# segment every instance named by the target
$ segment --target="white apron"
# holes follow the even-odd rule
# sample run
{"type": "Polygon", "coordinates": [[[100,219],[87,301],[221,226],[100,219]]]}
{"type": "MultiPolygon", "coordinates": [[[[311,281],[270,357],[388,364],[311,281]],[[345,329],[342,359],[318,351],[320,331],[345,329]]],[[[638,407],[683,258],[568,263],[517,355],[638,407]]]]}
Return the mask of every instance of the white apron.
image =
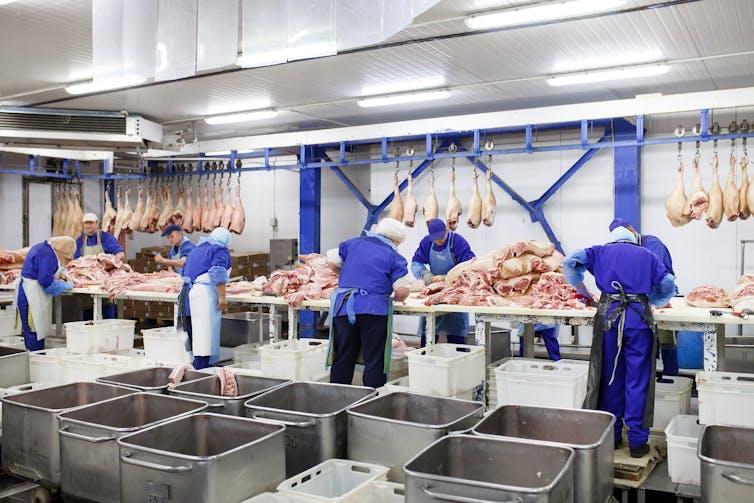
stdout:
{"type": "Polygon", "coordinates": [[[192,350],[194,356],[212,356],[211,363],[215,362],[219,359],[220,347],[220,333],[222,313],[217,310],[218,298],[216,287],[212,285],[207,272],[197,277],[189,293],[189,301],[191,316],[192,340],[192,350]]]}
{"type": "MultiPolygon", "coordinates": [[[[37,280],[27,278],[22,276],[20,281],[17,284],[14,293],[14,301],[18,307],[18,288],[23,288],[27,301],[32,322],[29,324],[35,333],[38,340],[42,340],[52,332],[52,316],[53,296],[46,293],[37,280]]],[[[59,260],[58,261],[58,269],[55,275],[55,279],[59,279],[61,270],[59,260]]]]}

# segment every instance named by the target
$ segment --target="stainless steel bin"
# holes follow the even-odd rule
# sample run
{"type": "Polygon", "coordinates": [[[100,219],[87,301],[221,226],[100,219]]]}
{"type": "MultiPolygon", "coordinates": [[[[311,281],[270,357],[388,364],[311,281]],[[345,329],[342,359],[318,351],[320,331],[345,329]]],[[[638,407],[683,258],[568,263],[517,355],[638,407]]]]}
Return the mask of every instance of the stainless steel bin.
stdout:
{"type": "Polygon", "coordinates": [[[475,425],[484,412],[483,403],[402,392],[396,392],[361,403],[348,409],[348,459],[361,461],[390,467],[389,479],[403,483],[405,479],[402,468],[403,464],[432,443],[452,431],[468,429],[475,425]]]}
{"type": "Polygon", "coordinates": [[[154,501],[173,502],[210,502],[241,501],[263,492],[273,490],[285,477],[285,469],[283,427],[226,415],[201,413],[163,423],[117,440],[120,447],[121,500],[125,503],[154,501]]]}
{"type": "MultiPolygon", "coordinates": [[[[97,378],[97,382],[114,385],[127,387],[135,389],[139,391],[160,394],[166,394],[168,389],[169,376],[173,369],[169,367],[154,367],[113,375],[97,378]]],[[[208,377],[208,373],[190,370],[186,370],[183,375],[182,383],[208,377]]]]}
{"type": "Polygon", "coordinates": [[[484,437],[458,434],[444,437],[429,446],[403,467],[406,474],[405,499],[414,503],[420,503],[436,501],[475,502],[509,501],[519,503],[568,503],[573,501],[573,450],[569,448],[523,442],[517,439],[484,437]]]}
{"type": "Polygon", "coordinates": [[[30,379],[29,374],[29,353],[25,350],[0,346],[0,388],[6,388],[29,383],[30,379]]]}
{"type": "Polygon", "coordinates": [[[487,436],[491,435],[531,440],[558,446],[566,446],[574,449],[574,501],[581,503],[604,503],[613,493],[613,427],[615,420],[614,415],[604,412],[589,410],[565,409],[510,405],[499,407],[472,429],[474,434],[487,436]]]}
{"type": "MultiPolygon", "coordinates": [[[[224,314],[221,320],[221,346],[232,347],[250,343],[266,341],[270,339],[270,333],[269,329],[270,321],[270,313],[247,312],[224,314]]],[[[277,326],[281,326],[281,315],[274,315],[274,319],[277,326]]]]}
{"type": "Polygon", "coordinates": [[[346,458],[348,450],[347,443],[348,423],[346,409],[366,399],[374,396],[376,392],[373,388],[337,384],[306,382],[296,382],[273,390],[246,402],[246,415],[255,419],[286,426],[286,470],[287,478],[293,476],[323,461],[333,458],[346,458]]]}
{"type": "Polygon", "coordinates": [[[697,452],[701,464],[701,503],[722,503],[745,502],[754,500],[752,492],[754,485],[754,429],[719,425],[708,425],[703,429],[697,452]]]}
{"type": "Polygon", "coordinates": [[[219,377],[215,375],[204,379],[199,379],[180,384],[167,392],[171,395],[202,401],[208,404],[208,411],[238,416],[244,416],[244,402],[250,398],[290,382],[289,380],[276,378],[242,375],[235,375],[238,388],[238,396],[221,396],[219,377]]]}
{"type": "Polygon", "coordinates": [[[90,382],[69,384],[61,386],[9,396],[2,398],[3,437],[2,454],[2,467],[13,474],[37,481],[46,487],[55,488],[60,486],[61,476],[58,414],[77,408],[113,398],[138,393],[132,389],[90,382]]]}
{"type": "Polygon", "coordinates": [[[139,394],[116,398],[60,414],[61,487],[64,494],[85,500],[117,503],[119,499],[120,483],[119,463],[120,457],[117,441],[120,437],[171,419],[206,410],[206,403],[150,393],[139,394]]]}

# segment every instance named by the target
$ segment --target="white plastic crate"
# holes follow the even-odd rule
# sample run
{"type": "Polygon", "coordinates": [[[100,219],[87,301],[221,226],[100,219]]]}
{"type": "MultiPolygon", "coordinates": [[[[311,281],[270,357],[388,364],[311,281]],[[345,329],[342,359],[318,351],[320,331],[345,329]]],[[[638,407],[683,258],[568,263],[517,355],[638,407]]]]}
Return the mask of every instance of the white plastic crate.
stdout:
{"type": "Polygon", "coordinates": [[[35,382],[41,382],[55,384],[64,384],[63,373],[62,359],[73,355],[63,347],[60,348],[54,348],[31,352],[29,354],[30,381],[35,382]]]}
{"type": "Polygon", "coordinates": [[[262,376],[290,379],[296,381],[306,381],[320,378],[326,369],[326,359],[329,344],[327,340],[313,339],[295,339],[287,340],[261,346],[258,351],[260,355],[262,376]]]}
{"type": "Polygon", "coordinates": [[[696,379],[699,408],[699,421],[703,424],[718,424],[734,426],[754,427],[754,374],[726,372],[697,372],[696,379]]]}
{"type": "Polygon", "coordinates": [[[688,414],[690,405],[690,400],[693,383],[693,379],[679,376],[663,376],[662,380],[671,382],[655,382],[655,395],[654,418],[653,427],[663,429],[668,425],[672,418],[679,414],[688,414]]]}
{"type": "Polygon", "coordinates": [[[17,311],[14,306],[10,306],[0,310],[0,336],[2,337],[20,335],[22,330],[20,318],[16,324],[16,313],[17,311]]]}
{"type": "Polygon", "coordinates": [[[439,396],[451,397],[462,393],[484,381],[484,346],[476,346],[442,343],[428,346],[407,353],[411,391],[439,396]]]}
{"type": "Polygon", "coordinates": [[[82,321],[65,323],[64,327],[68,351],[80,354],[92,354],[133,348],[134,338],[135,320],[113,319],[104,320],[82,321]]]}
{"type": "Polygon", "coordinates": [[[704,426],[697,423],[700,417],[693,415],[676,415],[669,423],[665,430],[667,442],[668,473],[672,482],[700,486],[700,461],[697,455],[698,443],[704,426]]]}
{"type": "Polygon", "coordinates": [[[343,501],[350,503],[405,503],[405,486],[399,483],[375,480],[368,482],[353,492],[351,496],[343,501]]]}
{"type": "Polygon", "coordinates": [[[8,347],[16,349],[25,349],[25,343],[23,337],[19,336],[0,336],[0,346],[8,347]]]}
{"type": "Polygon", "coordinates": [[[353,501],[353,493],[364,484],[374,480],[386,480],[389,469],[386,467],[349,460],[337,459],[330,459],[282,482],[277,488],[279,492],[288,494],[294,497],[296,501],[323,502],[346,502],[353,501]]]}
{"type": "Polygon", "coordinates": [[[234,363],[240,363],[252,361],[258,363],[260,360],[260,356],[258,350],[261,346],[265,344],[264,342],[256,342],[254,343],[244,344],[234,347],[234,363]]]}
{"type": "Polygon", "coordinates": [[[150,329],[146,329],[142,330],[143,340],[145,353],[148,359],[164,362],[185,363],[191,363],[191,358],[185,347],[185,333],[178,333],[173,326],[150,329]]]}
{"type": "Polygon", "coordinates": [[[252,498],[243,501],[242,503],[295,503],[297,500],[292,496],[285,493],[276,493],[266,492],[258,495],[252,498]]]}
{"type": "Polygon", "coordinates": [[[62,367],[62,378],[64,383],[85,382],[93,382],[99,377],[118,374],[130,370],[126,367],[128,362],[133,359],[128,357],[109,354],[93,354],[91,355],[76,355],[65,357],[60,360],[62,367]]]}
{"type": "Polygon", "coordinates": [[[495,369],[497,396],[497,407],[510,404],[570,408],[581,408],[586,394],[588,367],[588,362],[584,361],[568,360],[553,361],[518,358],[509,358],[495,369]]]}
{"type": "MultiPolygon", "coordinates": [[[[381,396],[396,392],[408,392],[422,394],[428,394],[415,391],[410,386],[410,376],[406,376],[389,381],[382,387],[378,388],[377,391],[378,396],[381,396]]],[[[456,395],[450,397],[448,398],[453,398],[473,401],[475,396],[476,391],[480,383],[476,384],[478,385],[467,390],[463,390],[456,395]]]]}

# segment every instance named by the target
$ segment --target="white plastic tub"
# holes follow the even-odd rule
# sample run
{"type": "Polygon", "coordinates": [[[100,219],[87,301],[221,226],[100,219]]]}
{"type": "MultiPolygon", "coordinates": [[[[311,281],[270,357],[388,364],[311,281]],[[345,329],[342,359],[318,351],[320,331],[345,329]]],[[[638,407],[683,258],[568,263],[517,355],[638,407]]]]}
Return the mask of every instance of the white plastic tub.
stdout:
{"type": "Polygon", "coordinates": [[[674,376],[663,376],[662,380],[671,382],[655,382],[655,396],[654,419],[653,428],[663,429],[669,424],[672,418],[680,414],[688,414],[690,406],[690,400],[693,383],[693,379],[684,377],[674,376]]]}
{"type": "Polygon", "coordinates": [[[670,420],[665,430],[667,443],[668,472],[671,482],[699,486],[701,482],[701,465],[697,453],[698,444],[704,426],[697,423],[700,417],[693,415],[677,415],[670,420]]]}
{"type": "Polygon", "coordinates": [[[132,367],[127,366],[133,360],[128,357],[109,354],[93,354],[89,355],[76,355],[65,357],[60,360],[62,367],[62,378],[64,383],[87,382],[94,382],[97,378],[121,373],[132,367]]]}
{"type": "Polygon", "coordinates": [[[17,310],[11,306],[0,310],[0,337],[20,335],[22,330],[20,318],[16,324],[16,314],[17,310]]]}
{"type": "Polygon", "coordinates": [[[411,391],[446,397],[455,396],[477,386],[484,381],[484,346],[477,346],[440,343],[407,352],[411,391]]]}
{"type": "Polygon", "coordinates": [[[234,363],[242,363],[251,361],[259,363],[260,359],[258,348],[265,344],[262,342],[256,342],[254,343],[244,344],[234,347],[234,363]]]}
{"type": "Polygon", "coordinates": [[[29,359],[30,380],[33,382],[41,382],[53,384],[64,384],[62,359],[73,355],[68,352],[66,348],[60,348],[54,348],[30,352],[29,359]]]}
{"type": "Polygon", "coordinates": [[[374,480],[387,480],[388,467],[341,459],[330,459],[284,481],[277,487],[278,491],[294,497],[296,501],[325,502],[347,502],[354,501],[353,494],[365,484],[374,480]]]}
{"type": "MultiPolygon", "coordinates": [[[[384,386],[377,389],[378,396],[380,396],[396,392],[409,392],[423,394],[429,394],[427,393],[420,393],[412,389],[410,385],[410,376],[405,376],[387,382],[384,386]]],[[[453,398],[473,401],[475,397],[478,385],[467,390],[463,390],[456,395],[452,396],[448,398],[453,398]]],[[[434,395],[438,397],[442,395],[434,395]]]]}
{"type": "Polygon", "coordinates": [[[350,497],[344,500],[349,503],[404,503],[405,499],[405,486],[399,483],[375,480],[368,482],[352,493],[350,497]]]}
{"type": "Polygon", "coordinates": [[[328,348],[328,341],[317,339],[292,339],[261,346],[258,350],[260,355],[262,375],[268,377],[273,377],[289,379],[296,381],[308,381],[321,377],[326,368],[326,359],[328,348]]]}
{"type": "Polygon", "coordinates": [[[726,372],[697,372],[696,379],[699,408],[699,422],[703,424],[716,424],[733,426],[754,427],[754,374],[726,372]]]}
{"type": "Polygon", "coordinates": [[[177,332],[173,326],[142,330],[144,348],[147,358],[158,361],[180,363],[190,363],[191,359],[190,355],[186,352],[185,340],[186,334],[177,332]]]}
{"type": "Polygon", "coordinates": [[[23,337],[19,336],[0,336],[0,346],[8,347],[16,349],[25,349],[25,343],[23,337]]]}
{"type": "Polygon", "coordinates": [[[539,406],[569,408],[581,408],[586,394],[588,367],[588,362],[569,360],[552,361],[518,358],[508,358],[494,370],[496,379],[497,397],[497,406],[513,404],[539,406]]]}
{"type": "Polygon", "coordinates": [[[64,324],[68,352],[82,354],[92,354],[133,348],[134,338],[135,320],[113,319],[103,320],[69,322],[64,324]]]}

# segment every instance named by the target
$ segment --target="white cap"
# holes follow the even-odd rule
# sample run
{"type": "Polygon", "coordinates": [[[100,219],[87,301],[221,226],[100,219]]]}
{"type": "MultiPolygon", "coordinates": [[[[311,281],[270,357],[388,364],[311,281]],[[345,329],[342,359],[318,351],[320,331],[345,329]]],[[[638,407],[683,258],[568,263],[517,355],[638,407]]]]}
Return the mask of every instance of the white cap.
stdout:
{"type": "Polygon", "coordinates": [[[379,222],[376,229],[376,233],[380,234],[400,244],[406,239],[407,231],[403,223],[395,219],[389,218],[385,218],[379,222]]]}
{"type": "Polygon", "coordinates": [[[83,214],[82,222],[97,222],[99,221],[97,215],[91,212],[83,214]]]}

